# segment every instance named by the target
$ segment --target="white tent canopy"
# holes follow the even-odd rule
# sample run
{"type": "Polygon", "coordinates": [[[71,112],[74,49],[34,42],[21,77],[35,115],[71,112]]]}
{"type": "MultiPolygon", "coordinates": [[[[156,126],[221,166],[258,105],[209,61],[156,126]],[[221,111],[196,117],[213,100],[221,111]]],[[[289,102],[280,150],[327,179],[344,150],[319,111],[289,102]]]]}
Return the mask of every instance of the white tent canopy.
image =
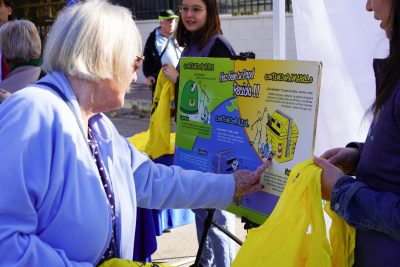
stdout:
{"type": "Polygon", "coordinates": [[[334,147],[342,146],[351,141],[364,141],[370,121],[368,117],[364,117],[365,113],[372,103],[375,95],[375,81],[372,66],[372,59],[376,57],[384,57],[388,50],[388,42],[383,32],[379,27],[379,23],[373,19],[373,14],[366,11],[365,6],[366,0],[337,0],[333,1],[323,0],[292,0],[297,54],[299,60],[321,61],[323,63],[322,80],[321,86],[315,154],[319,155],[327,149],[334,147]]]}

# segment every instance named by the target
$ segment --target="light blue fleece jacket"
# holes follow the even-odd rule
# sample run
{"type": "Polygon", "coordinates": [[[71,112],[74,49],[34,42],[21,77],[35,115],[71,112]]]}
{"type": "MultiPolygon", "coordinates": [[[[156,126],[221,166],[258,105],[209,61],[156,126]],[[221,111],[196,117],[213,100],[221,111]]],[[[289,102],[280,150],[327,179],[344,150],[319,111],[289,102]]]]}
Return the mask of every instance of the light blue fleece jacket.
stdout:
{"type": "MultiPolygon", "coordinates": [[[[41,85],[33,85],[14,94],[0,105],[0,266],[92,266],[98,263],[110,240],[111,228],[110,210],[97,168],[72,112],[61,98],[53,90],[41,85]]],[[[99,144],[100,152],[113,186],[116,204],[116,231],[120,257],[126,259],[131,259],[133,250],[137,206],[147,208],[224,208],[228,206],[234,193],[234,180],[232,175],[220,175],[184,170],[178,167],[171,167],[155,164],[146,156],[131,146],[127,140],[121,136],[108,118],[101,113],[91,118],[89,123],[99,144]]],[[[72,103],[80,119],[79,106],[67,79],[62,73],[53,72],[41,80],[52,83],[60,88],[72,103]]]]}

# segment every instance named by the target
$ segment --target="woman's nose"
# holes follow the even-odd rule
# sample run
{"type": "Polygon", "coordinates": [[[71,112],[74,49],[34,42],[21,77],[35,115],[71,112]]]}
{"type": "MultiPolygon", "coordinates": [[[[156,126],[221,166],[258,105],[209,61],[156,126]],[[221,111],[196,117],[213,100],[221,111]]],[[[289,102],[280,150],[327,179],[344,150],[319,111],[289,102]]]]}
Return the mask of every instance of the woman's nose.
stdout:
{"type": "Polygon", "coordinates": [[[371,5],[371,0],[367,0],[366,6],[366,10],[369,12],[373,11],[372,10],[371,5]]]}

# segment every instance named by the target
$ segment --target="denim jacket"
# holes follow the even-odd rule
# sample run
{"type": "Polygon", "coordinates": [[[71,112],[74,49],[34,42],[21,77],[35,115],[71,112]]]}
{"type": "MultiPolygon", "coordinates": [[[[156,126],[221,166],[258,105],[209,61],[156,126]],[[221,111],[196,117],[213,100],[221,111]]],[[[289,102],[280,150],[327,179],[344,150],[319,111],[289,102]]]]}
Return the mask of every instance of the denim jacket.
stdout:
{"type": "MultiPolygon", "coordinates": [[[[356,179],[347,175],[342,177],[335,186],[331,195],[331,208],[351,225],[356,228],[355,266],[400,266],[400,86],[399,83],[385,103],[378,117],[374,119],[365,142],[360,150],[360,159],[355,173],[356,179]]],[[[376,79],[380,80],[379,72],[375,67],[376,79]]],[[[377,67],[379,63],[375,62],[377,67]]]]}

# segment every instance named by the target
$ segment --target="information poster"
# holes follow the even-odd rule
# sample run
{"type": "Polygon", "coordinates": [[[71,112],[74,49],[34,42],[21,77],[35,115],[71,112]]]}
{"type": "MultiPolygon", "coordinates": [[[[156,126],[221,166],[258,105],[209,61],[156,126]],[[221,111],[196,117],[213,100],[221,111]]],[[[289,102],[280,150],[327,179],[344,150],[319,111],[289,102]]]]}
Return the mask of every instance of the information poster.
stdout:
{"type": "Polygon", "coordinates": [[[272,156],[272,166],[263,174],[261,182],[265,185],[264,191],[244,196],[233,201],[228,210],[259,224],[265,221],[277,202],[293,166],[313,156],[321,71],[322,66],[319,62],[264,60],[249,59],[245,60],[237,60],[213,58],[181,58],[179,92],[177,112],[175,164],[187,169],[194,169],[206,172],[223,173],[232,173],[239,169],[255,170],[268,156],[272,156]]]}

